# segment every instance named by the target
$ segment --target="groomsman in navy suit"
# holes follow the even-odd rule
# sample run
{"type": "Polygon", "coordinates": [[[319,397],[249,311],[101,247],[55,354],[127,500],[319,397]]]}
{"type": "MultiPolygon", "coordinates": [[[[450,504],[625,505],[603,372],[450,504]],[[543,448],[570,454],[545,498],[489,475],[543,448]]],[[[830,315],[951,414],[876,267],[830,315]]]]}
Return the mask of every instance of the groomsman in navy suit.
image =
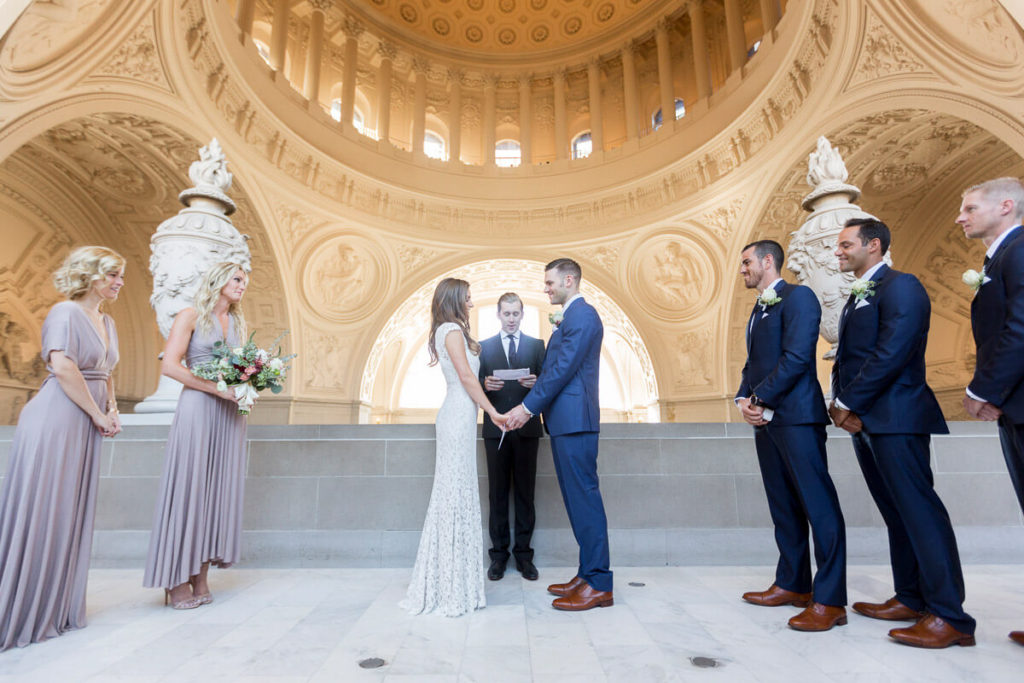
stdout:
{"type": "MultiPolygon", "coordinates": [[[[514,545],[512,551],[517,569],[526,580],[537,580],[538,572],[533,562],[533,550],[530,545],[535,523],[534,495],[538,446],[543,430],[539,417],[534,417],[521,428],[503,434],[485,413],[482,431],[487,458],[489,501],[490,566],[487,575],[490,580],[501,580],[510,554],[509,491],[514,490],[515,520],[514,545]]],[[[544,341],[523,334],[520,329],[524,309],[522,299],[510,291],[499,297],[496,314],[502,326],[498,334],[481,342],[479,378],[487,396],[498,411],[503,413],[519,404],[535,383],[544,358],[544,341]],[[517,380],[504,381],[494,376],[494,371],[500,369],[528,369],[530,374],[517,380]]]]}
{"type": "Polygon", "coordinates": [[[581,269],[575,261],[562,258],[549,263],[545,269],[544,290],[552,304],[562,304],[564,317],[550,338],[541,372],[535,385],[519,405],[510,411],[506,428],[513,429],[523,426],[531,416],[543,413],[545,427],[550,435],[554,465],[568,515],[579,549],[578,573],[568,583],[549,585],[548,592],[560,596],[551,603],[556,609],[578,611],[613,605],[613,590],[606,517],[599,486],[597,463],[600,414],[598,384],[603,325],[597,312],[579,293],[581,269]]]}
{"type": "Polygon", "coordinates": [[[744,593],[743,600],[763,606],[795,605],[806,609],[789,620],[790,627],[803,631],[825,631],[846,623],[846,551],[845,526],[836,490],[828,471],[825,444],[828,419],[824,398],[817,378],[815,354],[821,315],[820,305],[811,288],[787,283],[778,275],[785,256],[779,243],[764,239],[748,245],[742,250],[740,273],[747,288],[760,292],[748,322],[746,334],[748,355],[735,401],[745,420],[753,426],[756,449],[780,555],[773,584],[768,590],[744,593]],[[812,582],[808,525],[813,536],[817,572],[812,582]]]}
{"type": "MultiPolygon", "coordinates": [[[[982,272],[968,284],[975,290],[971,306],[971,318],[976,350],[976,368],[964,398],[964,409],[977,420],[998,421],[998,430],[1004,456],[1020,505],[1024,509],[1024,347],[1024,230],[1020,227],[1024,213],[1024,186],[1015,178],[999,178],[974,186],[965,191],[957,223],[961,225],[968,239],[981,239],[987,248],[982,272]]],[[[1012,631],[1008,637],[1024,646],[1024,631],[1012,631]]],[[[965,281],[972,279],[965,273],[965,281]]]]}
{"type": "Polygon", "coordinates": [[[889,637],[911,646],[930,648],[974,645],[975,620],[963,611],[964,583],[956,540],[947,510],[934,490],[929,451],[931,433],[949,433],[940,408],[926,381],[925,352],[930,319],[930,301],[926,291],[915,276],[893,270],[882,262],[892,238],[886,224],[872,218],[849,219],[838,237],[836,253],[842,271],[856,274],[849,299],[840,316],[838,349],[832,375],[832,403],[829,411],[835,424],[851,433],[855,452],[868,487],[888,528],[895,596],[880,604],[857,602],[852,606],[855,611],[878,620],[915,620],[914,626],[889,630],[889,637]]]}

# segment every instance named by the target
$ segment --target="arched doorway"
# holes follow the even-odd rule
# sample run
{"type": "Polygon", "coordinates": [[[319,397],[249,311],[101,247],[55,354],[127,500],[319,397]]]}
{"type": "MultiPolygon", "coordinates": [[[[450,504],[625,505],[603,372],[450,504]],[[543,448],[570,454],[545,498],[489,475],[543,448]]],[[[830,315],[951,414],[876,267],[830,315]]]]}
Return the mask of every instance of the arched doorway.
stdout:
{"type": "MultiPolygon", "coordinates": [[[[430,301],[437,282],[446,277],[459,277],[470,282],[475,306],[471,313],[471,329],[476,338],[485,338],[497,332],[496,303],[501,294],[513,290],[523,298],[525,311],[523,331],[546,340],[552,331],[546,314],[555,310],[542,291],[544,263],[510,259],[479,262],[462,266],[424,283],[395,310],[377,337],[364,370],[360,394],[361,400],[371,406],[369,421],[377,423],[431,423],[444,396],[444,384],[438,367],[428,367],[425,347],[429,326],[430,301]]],[[[602,291],[584,279],[580,291],[601,313],[605,329],[601,363],[601,390],[602,420],[613,422],[651,422],[659,420],[657,383],[649,354],[637,330],[621,307],[602,291]]]]}

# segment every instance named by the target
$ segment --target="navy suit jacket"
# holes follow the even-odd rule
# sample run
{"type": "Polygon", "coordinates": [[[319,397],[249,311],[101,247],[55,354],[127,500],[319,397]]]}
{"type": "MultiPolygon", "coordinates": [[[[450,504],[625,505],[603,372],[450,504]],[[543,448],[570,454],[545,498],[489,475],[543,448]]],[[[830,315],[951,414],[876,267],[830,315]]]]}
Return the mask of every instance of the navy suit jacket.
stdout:
{"type": "Polygon", "coordinates": [[[832,374],[833,396],[859,416],[867,433],[886,434],[914,434],[949,433],[937,399],[926,382],[925,352],[930,321],[930,301],[926,291],[917,278],[882,265],[871,278],[875,282],[874,295],[866,297],[858,308],[851,296],[840,317],[839,346],[832,374]]]}
{"type": "MultiPolygon", "coordinates": [[[[495,369],[509,369],[500,333],[481,342],[479,378],[482,384],[485,377],[492,375],[495,369]]],[[[544,358],[544,341],[520,333],[520,342],[517,350],[518,368],[529,368],[532,374],[539,375],[544,358]]],[[[496,391],[484,391],[496,410],[503,413],[520,404],[529,391],[517,381],[505,381],[503,387],[496,391]]],[[[539,416],[535,416],[519,429],[520,436],[533,437],[541,437],[543,432],[539,416]]],[[[485,412],[482,431],[483,438],[500,438],[501,431],[485,412]]]]}
{"type": "Polygon", "coordinates": [[[1018,424],[1024,422],[1024,228],[1016,227],[1003,241],[990,260],[985,273],[990,280],[979,289],[971,303],[971,317],[973,334],[976,346],[976,369],[968,388],[973,393],[1000,408],[1011,421],[1018,424]]]}
{"type": "Polygon", "coordinates": [[[541,372],[537,382],[523,400],[524,405],[533,415],[544,413],[544,425],[551,436],[600,431],[600,415],[598,389],[600,352],[603,336],[603,326],[597,311],[583,299],[574,301],[564,312],[563,320],[551,336],[541,372]]]}
{"type": "Polygon", "coordinates": [[[828,424],[828,419],[824,399],[817,377],[815,355],[821,316],[820,304],[812,290],[807,287],[782,282],[774,289],[782,301],[763,310],[760,304],[755,304],[747,328],[747,360],[743,368],[737,398],[745,398],[754,395],[765,405],[775,411],[771,425],[828,424]]]}

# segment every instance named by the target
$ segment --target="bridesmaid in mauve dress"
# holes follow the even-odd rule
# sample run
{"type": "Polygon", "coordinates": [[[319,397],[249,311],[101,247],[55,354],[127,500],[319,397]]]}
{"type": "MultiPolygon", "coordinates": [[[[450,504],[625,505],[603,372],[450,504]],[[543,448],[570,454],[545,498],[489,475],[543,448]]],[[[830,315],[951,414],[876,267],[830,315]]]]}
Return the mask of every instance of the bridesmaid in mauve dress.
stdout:
{"type": "Polygon", "coordinates": [[[164,467],[155,513],[144,577],[144,586],[165,588],[165,599],[176,609],[191,609],[213,601],[206,576],[210,565],[226,568],[240,559],[246,444],[246,418],[238,413],[234,390],[218,391],[216,382],[195,377],[181,362],[184,357],[189,367],[211,359],[214,342],[223,341],[235,348],[246,339],[245,323],[240,304],[249,279],[239,264],[220,263],[204,274],[191,307],[178,312],[168,338],[161,367],[162,373],[184,384],[168,437],[164,467]]]}
{"type": "Polygon", "coordinates": [[[53,277],[57,289],[69,299],[53,306],[42,327],[42,354],[49,372],[36,396],[23,407],[12,442],[8,469],[0,496],[0,651],[40,642],[86,625],[86,586],[90,558],[102,438],[121,432],[111,372],[119,357],[114,321],[99,310],[102,303],[115,300],[122,285],[125,261],[119,254],[103,247],[84,247],[74,250],[53,277]]]}

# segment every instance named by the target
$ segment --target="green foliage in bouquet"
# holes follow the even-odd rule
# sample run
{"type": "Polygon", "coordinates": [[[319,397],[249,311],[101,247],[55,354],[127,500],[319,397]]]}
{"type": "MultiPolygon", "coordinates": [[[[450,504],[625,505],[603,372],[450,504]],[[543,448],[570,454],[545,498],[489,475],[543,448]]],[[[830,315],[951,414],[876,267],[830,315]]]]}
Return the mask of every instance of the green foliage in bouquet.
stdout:
{"type": "MultiPolygon", "coordinates": [[[[212,359],[192,367],[191,372],[197,377],[218,382],[218,391],[225,391],[230,386],[248,385],[258,393],[267,389],[276,394],[283,390],[283,381],[291,367],[288,362],[295,358],[297,354],[282,355],[280,341],[289,332],[285,331],[272,342],[269,351],[258,347],[253,339],[254,332],[242,346],[232,348],[222,340],[215,342],[212,349],[212,359]]],[[[242,405],[240,412],[247,414],[252,401],[248,401],[249,405],[242,405]]]]}

